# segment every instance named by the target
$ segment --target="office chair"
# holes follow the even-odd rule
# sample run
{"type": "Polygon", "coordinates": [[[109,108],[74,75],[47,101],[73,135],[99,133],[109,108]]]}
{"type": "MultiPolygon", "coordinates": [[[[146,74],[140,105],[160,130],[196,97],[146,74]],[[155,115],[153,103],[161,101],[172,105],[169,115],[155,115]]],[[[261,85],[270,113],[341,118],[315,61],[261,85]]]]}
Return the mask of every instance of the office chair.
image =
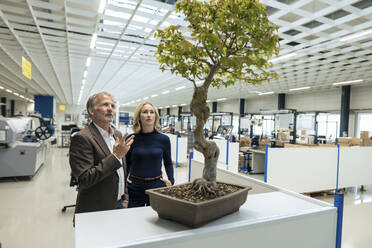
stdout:
{"type": "MultiPolygon", "coordinates": [[[[69,186],[71,187],[78,186],[78,182],[76,178],[71,174],[73,173],[70,173],[70,182],[69,186]]],[[[76,133],[81,130],[75,126],[71,128],[71,137],[76,133]]],[[[68,209],[66,208],[71,208],[76,206],[76,204],[70,204],[72,205],[67,205],[63,206],[62,210],[60,211],[64,212],[68,209]]],[[[67,156],[69,155],[68,153],[67,156]]],[[[77,188],[76,189],[77,191],[77,188]]]]}
{"type": "MultiPolygon", "coordinates": [[[[70,183],[70,187],[73,187],[78,185],[77,181],[73,175],[72,174],[71,172],[70,183]]],[[[77,206],[74,204],[70,205],[67,205],[63,206],[62,210],[60,211],[64,212],[68,209],[66,208],[71,208],[77,206]]]]}

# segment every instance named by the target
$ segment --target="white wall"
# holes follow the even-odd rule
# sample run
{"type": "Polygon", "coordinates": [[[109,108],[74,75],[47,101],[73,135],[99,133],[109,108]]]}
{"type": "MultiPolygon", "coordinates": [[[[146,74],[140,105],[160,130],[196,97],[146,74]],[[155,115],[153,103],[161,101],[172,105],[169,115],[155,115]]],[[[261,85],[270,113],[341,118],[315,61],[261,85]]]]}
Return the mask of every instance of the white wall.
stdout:
{"type": "MultiPolygon", "coordinates": [[[[17,101],[16,99],[15,103],[15,107],[14,114],[16,115],[21,113],[24,114],[25,112],[25,102],[23,101],[17,101]]],[[[29,113],[34,111],[34,103],[27,102],[26,104],[27,112],[29,113]]],[[[10,102],[9,104],[9,109],[10,107],[10,102]]]]}
{"type": "Polygon", "coordinates": [[[217,112],[233,112],[235,114],[239,114],[239,110],[240,106],[239,101],[241,100],[237,99],[232,99],[234,100],[228,100],[221,102],[217,102],[217,112]]]}
{"type": "Polygon", "coordinates": [[[190,105],[185,105],[187,106],[182,106],[182,111],[185,112],[191,112],[190,105]]]}
{"type": "Polygon", "coordinates": [[[57,127],[60,131],[61,125],[70,124],[77,124],[78,126],[82,126],[82,117],[81,115],[85,108],[85,106],[83,105],[65,105],[65,110],[59,110],[59,104],[56,104],[56,108],[54,116],[55,121],[57,125],[57,127]],[[71,121],[65,121],[65,114],[70,114],[71,116],[71,121]]]}
{"type": "MultiPolygon", "coordinates": [[[[171,107],[170,110],[170,115],[178,116],[178,107],[171,107]]],[[[165,114],[167,110],[165,108],[165,114]]]]}
{"type": "Polygon", "coordinates": [[[298,111],[319,111],[340,110],[341,104],[341,88],[335,88],[335,89],[327,91],[316,92],[312,92],[300,94],[286,94],[285,107],[289,109],[295,109],[298,111]]]}
{"type": "Polygon", "coordinates": [[[357,87],[353,86],[351,87],[351,91],[350,108],[353,109],[372,109],[372,85],[366,85],[368,86],[363,86],[357,87]]]}
{"type": "Polygon", "coordinates": [[[277,109],[277,101],[278,96],[276,95],[265,95],[263,96],[259,96],[252,98],[246,99],[245,104],[245,113],[259,113],[261,109],[270,110],[277,109]]]}

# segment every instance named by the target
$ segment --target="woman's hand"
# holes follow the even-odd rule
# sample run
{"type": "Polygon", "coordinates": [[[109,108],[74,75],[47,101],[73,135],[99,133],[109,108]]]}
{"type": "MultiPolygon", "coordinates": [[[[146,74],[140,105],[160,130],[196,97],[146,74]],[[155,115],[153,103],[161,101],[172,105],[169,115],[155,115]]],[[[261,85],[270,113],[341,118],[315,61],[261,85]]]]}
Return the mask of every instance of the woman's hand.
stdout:
{"type": "Polygon", "coordinates": [[[127,183],[131,184],[133,182],[128,178],[126,179],[127,183]]]}
{"type": "Polygon", "coordinates": [[[159,179],[161,180],[165,183],[167,187],[172,186],[171,182],[169,180],[162,178],[159,179]]]}
{"type": "Polygon", "coordinates": [[[123,208],[128,208],[128,202],[129,201],[125,200],[124,201],[123,200],[121,204],[123,208]]]}

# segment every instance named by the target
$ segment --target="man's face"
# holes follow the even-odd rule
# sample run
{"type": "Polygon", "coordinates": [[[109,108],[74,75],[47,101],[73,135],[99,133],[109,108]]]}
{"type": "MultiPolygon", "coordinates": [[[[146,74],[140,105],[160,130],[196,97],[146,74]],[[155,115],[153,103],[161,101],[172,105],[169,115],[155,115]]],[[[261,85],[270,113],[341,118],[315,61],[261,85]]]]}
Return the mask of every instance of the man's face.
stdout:
{"type": "Polygon", "coordinates": [[[99,124],[110,124],[113,120],[115,113],[115,104],[113,100],[110,96],[104,95],[99,95],[96,99],[96,103],[94,108],[89,110],[90,113],[93,121],[99,124]]]}

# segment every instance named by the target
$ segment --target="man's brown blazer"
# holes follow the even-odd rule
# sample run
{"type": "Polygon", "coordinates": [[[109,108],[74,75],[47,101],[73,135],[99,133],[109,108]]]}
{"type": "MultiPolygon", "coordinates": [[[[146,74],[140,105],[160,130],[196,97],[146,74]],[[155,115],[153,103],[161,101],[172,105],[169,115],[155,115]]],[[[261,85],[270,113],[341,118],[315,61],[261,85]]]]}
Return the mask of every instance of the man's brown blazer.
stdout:
{"type": "MultiPolygon", "coordinates": [[[[117,199],[119,178],[116,171],[122,166],[116,157],[111,153],[99,131],[92,122],[90,125],[77,133],[71,138],[71,142],[69,155],[69,159],[72,175],[78,180],[78,192],[75,213],[109,210],[116,209],[118,200],[117,199]]],[[[114,137],[122,138],[121,137],[120,131],[114,130],[114,137]]],[[[125,162],[122,159],[125,178],[127,177],[125,162]]]]}

